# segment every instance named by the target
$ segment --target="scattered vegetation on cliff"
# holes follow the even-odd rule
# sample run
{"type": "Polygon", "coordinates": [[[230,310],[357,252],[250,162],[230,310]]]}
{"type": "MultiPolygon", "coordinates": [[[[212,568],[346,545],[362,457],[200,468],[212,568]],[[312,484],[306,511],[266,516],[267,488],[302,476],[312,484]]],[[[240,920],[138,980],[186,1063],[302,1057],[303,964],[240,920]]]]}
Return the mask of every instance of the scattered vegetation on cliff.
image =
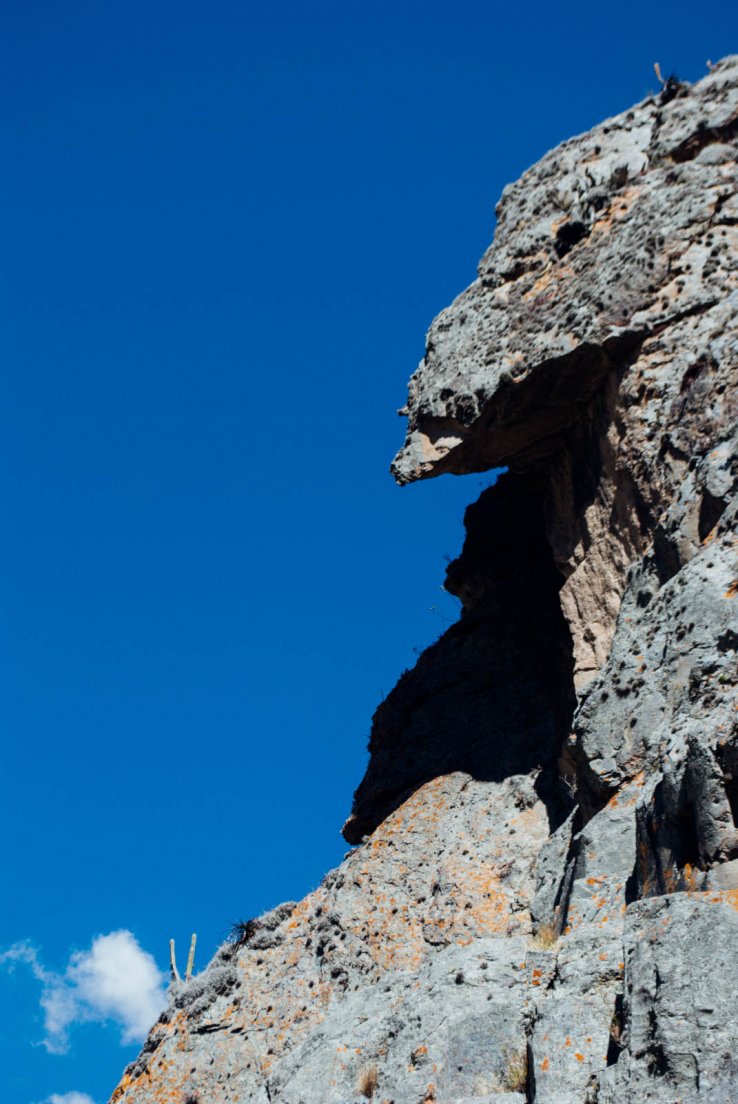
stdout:
{"type": "Polygon", "coordinates": [[[534,949],[547,950],[551,949],[557,945],[559,938],[559,934],[556,925],[552,922],[548,922],[539,925],[530,940],[529,946],[534,949]]]}
{"type": "Polygon", "coordinates": [[[501,1086],[504,1091],[511,1092],[524,1092],[527,1084],[528,1067],[527,1046],[519,1049],[508,1049],[505,1055],[505,1063],[501,1075],[501,1086]]]}
{"type": "Polygon", "coordinates": [[[362,1069],[359,1073],[357,1079],[357,1091],[367,1099],[371,1099],[376,1091],[378,1084],[378,1070],[376,1065],[372,1064],[362,1069]]]}

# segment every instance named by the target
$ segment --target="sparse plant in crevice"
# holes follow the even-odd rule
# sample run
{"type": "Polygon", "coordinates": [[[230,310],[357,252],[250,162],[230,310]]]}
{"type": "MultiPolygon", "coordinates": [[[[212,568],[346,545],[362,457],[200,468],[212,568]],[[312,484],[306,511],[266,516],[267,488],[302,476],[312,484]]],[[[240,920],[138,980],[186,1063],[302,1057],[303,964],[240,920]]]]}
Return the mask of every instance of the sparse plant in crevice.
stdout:
{"type": "Polygon", "coordinates": [[[505,1053],[500,1078],[501,1088],[507,1092],[525,1092],[527,1084],[528,1072],[528,1060],[527,1045],[520,1048],[509,1048],[505,1053]]]}
{"type": "Polygon", "coordinates": [[[532,949],[549,950],[553,948],[558,944],[559,938],[559,933],[555,922],[547,922],[539,924],[535,932],[530,938],[529,945],[532,949]]]}
{"type": "Polygon", "coordinates": [[[654,63],[654,71],[661,87],[661,97],[662,103],[667,103],[676,96],[681,88],[681,82],[676,74],[673,73],[666,77],[662,75],[660,64],[657,62],[654,63]]]}
{"type": "Polygon", "coordinates": [[[226,941],[232,948],[255,947],[261,949],[273,946],[279,941],[278,930],[283,921],[291,914],[297,902],[287,901],[259,916],[248,920],[240,920],[233,925],[226,941]]]}
{"type": "Polygon", "coordinates": [[[258,925],[255,919],[235,921],[227,940],[238,947],[245,946],[257,930],[258,925]]]}
{"type": "Polygon", "coordinates": [[[569,774],[561,773],[560,778],[561,782],[572,805],[576,805],[578,798],[578,794],[577,783],[575,774],[567,775],[569,774]]]}
{"type": "Polygon", "coordinates": [[[378,1070],[376,1064],[372,1064],[359,1071],[357,1078],[357,1091],[367,1099],[371,1099],[376,1091],[378,1084],[378,1070]]]}
{"type": "Polygon", "coordinates": [[[616,1063],[624,1046],[623,1034],[624,1032],[624,1020],[623,993],[618,993],[616,997],[609,1028],[609,1038],[607,1058],[607,1065],[610,1066],[616,1063]]]}

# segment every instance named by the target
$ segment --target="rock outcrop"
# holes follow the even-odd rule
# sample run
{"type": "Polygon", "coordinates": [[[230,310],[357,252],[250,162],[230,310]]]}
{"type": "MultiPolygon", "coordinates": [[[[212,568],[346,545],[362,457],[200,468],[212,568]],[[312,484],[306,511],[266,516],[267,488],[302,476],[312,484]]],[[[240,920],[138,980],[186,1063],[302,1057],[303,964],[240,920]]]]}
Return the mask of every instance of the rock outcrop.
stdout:
{"type": "Polygon", "coordinates": [[[424,359],[410,383],[407,439],[392,468],[400,483],[443,474],[509,468],[467,511],[465,548],[448,570],[446,586],[463,604],[460,619],[407,671],[374,716],[368,768],[343,833],[356,847],[311,896],[253,921],[190,984],[173,988],[170,1005],[112,1097],[115,1104],[304,1104],[497,1102],[548,1104],[733,1104],[738,1098],[738,450],[738,194],[738,58],[728,58],[693,87],[669,82],[662,93],[554,150],[502,194],[494,243],[480,263],[478,279],[431,325],[424,359]]]}

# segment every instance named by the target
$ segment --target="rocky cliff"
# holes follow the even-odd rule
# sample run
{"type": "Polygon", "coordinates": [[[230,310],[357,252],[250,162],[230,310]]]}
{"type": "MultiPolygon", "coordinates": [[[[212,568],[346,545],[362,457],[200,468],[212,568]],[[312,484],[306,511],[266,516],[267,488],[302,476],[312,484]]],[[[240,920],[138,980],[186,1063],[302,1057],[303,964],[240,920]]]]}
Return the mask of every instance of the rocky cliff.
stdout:
{"type": "Polygon", "coordinates": [[[738,1099],[738,610],[736,396],[738,365],[738,58],[729,58],[692,87],[670,81],[658,95],[551,152],[502,194],[495,236],[473,284],[431,325],[424,359],[409,383],[407,440],[392,466],[399,482],[505,466],[509,470],[466,511],[466,542],[445,583],[464,607],[459,620],[403,676],[373,717],[369,765],[343,832],[355,848],[312,895],[252,921],[190,984],[173,987],[170,1004],[113,1096],[114,1104],[323,1104],[503,1101],[512,1104],[735,1103],[738,1099]]]}

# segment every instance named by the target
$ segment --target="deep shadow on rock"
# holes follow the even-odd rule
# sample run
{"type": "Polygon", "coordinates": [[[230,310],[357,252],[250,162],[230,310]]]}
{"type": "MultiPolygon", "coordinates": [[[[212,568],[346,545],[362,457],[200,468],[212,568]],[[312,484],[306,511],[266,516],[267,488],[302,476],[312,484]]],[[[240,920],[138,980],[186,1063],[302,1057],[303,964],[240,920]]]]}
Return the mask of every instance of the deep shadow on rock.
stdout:
{"type": "Polygon", "coordinates": [[[555,765],[560,746],[570,727],[574,701],[570,634],[558,600],[562,582],[544,533],[542,488],[536,477],[506,473],[465,512],[466,539],[461,556],[448,567],[446,588],[463,602],[462,616],[404,675],[374,715],[369,747],[371,758],[367,772],[356,792],[352,812],[342,832],[349,843],[358,843],[420,786],[429,780],[458,770],[479,780],[496,781],[542,768],[537,783],[555,829],[566,811],[565,792],[555,778],[555,765]]]}

